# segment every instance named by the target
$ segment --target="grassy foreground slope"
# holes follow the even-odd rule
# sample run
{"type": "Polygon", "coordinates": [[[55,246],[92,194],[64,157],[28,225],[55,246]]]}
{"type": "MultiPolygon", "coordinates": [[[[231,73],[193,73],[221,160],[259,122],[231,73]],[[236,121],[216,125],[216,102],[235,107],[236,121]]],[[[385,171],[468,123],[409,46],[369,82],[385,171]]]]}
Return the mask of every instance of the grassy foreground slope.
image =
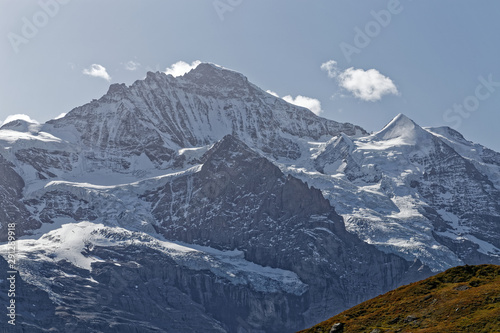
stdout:
{"type": "Polygon", "coordinates": [[[309,329],[300,332],[305,333],[342,332],[344,333],[359,332],[373,333],[392,332],[434,333],[439,332],[453,333],[466,332],[500,332],[500,266],[492,265],[479,265],[475,266],[461,266],[453,268],[422,281],[406,285],[362,303],[331,318],[309,329]]]}

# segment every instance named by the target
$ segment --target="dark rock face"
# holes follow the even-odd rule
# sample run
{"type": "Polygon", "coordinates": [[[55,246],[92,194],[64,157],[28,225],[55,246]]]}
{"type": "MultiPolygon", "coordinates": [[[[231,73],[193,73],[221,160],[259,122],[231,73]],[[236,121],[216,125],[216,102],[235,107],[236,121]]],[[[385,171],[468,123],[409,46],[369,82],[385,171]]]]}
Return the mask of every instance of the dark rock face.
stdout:
{"type": "Polygon", "coordinates": [[[33,207],[31,214],[43,223],[52,223],[57,218],[65,217],[72,218],[78,221],[84,220],[95,221],[98,217],[98,213],[95,206],[87,200],[80,198],[74,194],[64,191],[57,190],[48,192],[36,199],[27,200],[26,204],[33,207]]]}
{"type": "Polygon", "coordinates": [[[52,168],[61,170],[62,171],[71,171],[74,162],[78,161],[78,155],[63,151],[49,151],[45,149],[33,148],[27,149],[19,149],[15,154],[18,160],[24,163],[32,165],[34,169],[38,171],[40,174],[47,173],[48,177],[57,177],[48,170],[52,168]]]}
{"type": "Polygon", "coordinates": [[[309,308],[302,308],[305,323],[314,322],[313,316],[331,311],[335,312],[352,304],[356,304],[375,290],[387,290],[397,285],[411,273],[422,277],[430,272],[411,269],[408,263],[395,256],[385,255],[345,231],[342,219],[318,190],[293,177],[283,175],[277,167],[232,136],[226,136],[204,156],[204,164],[200,172],[190,176],[179,178],[159,189],[146,194],[146,199],[152,203],[154,215],[159,224],[157,228],[166,238],[228,250],[238,249],[244,251],[246,259],[260,265],[280,268],[293,271],[310,287],[305,298],[309,308]]]}
{"type": "MultiPolygon", "coordinates": [[[[444,209],[468,221],[475,221],[469,225],[471,235],[483,239],[500,248],[500,192],[486,176],[477,170],[475,166],[455,152],[451,147],[435,139],[436,148],[427,158],[414,158],[412,162],[419,163],[425,167],[422,177],[423,182],[418,182],[417,189],[430,205],[436,209],[444,209]],[[452,194],[451,198],[443,195],[452,194]],[[488,233],[483,232],[488,229],[488,233]]],[[[475,260],[467,261],[472,264],[475,260]]]]}
{"type": "Polygon", "coordinates": [[[499,259],[485,254],[478,251],[480,247],[475,243],[468,240],[454,240],[447,237],[444,237],[434,232],[435,239],[450,249],[466,262],[472,265],[477,264],[481,264],[485,262],[490,263],[500,263],[499,259]]]}
{"type": "MultiPolygon", "coordinates": [[[[271,295],[259,295],[245,294],[246,290],[227,290],[228,286],[222,282],[217,283],[215,278],[206,272],[187,271],[158,253],[141,251],[133,248],[94,248],[91,253],[102,256],[105,261],[96,264],[91,273],[64,260],[55,264],[45,263],[32,264],[32,273],[43,274],[44,278],[51,279],[50,294],[55,295],[57,301],[51,300],[46,292],[25,282],[17,275],[16,286],[19,292],[16,296],[17,309],[16,328],[20,332],[117,332],[205,332],[218,333],[234,331],[209,316],[214,306],[226,307],[246,315],[248,308],[225,298],[225,295],[244,293],[242,297],[250,302],[275,302],[271,295]],[[140,258],[134,254],[136,250],[141,253],[140,258]],[[164,265],[158,266],[159,261],[164,265]],[[203,303],[209,304],[206,308],[203,303]]],[[[1,327],[9,327],[4,315],[0,320],[1,327]]],[[[0,299],[4,305],[10,300],[2,292],[0,299]]],[[[6,262],[0,257],[2,271],[7,272],[6,262]]],[[[3,290],[8,290],[5,279],[1,281],[0,286],[3,290]]],[[[236,321],[237,317],[230,320],[236,321]]]]}
{"type": "MultiPolygon", "coordinates": [[[[334,230],[334,223],[342,224],[341,218],[334,211],[318,190],[312,189],[297,179],[284,176],[280,170],[265,158],[258,155],[240,141],[231,136],[227,136],[205,155],[205,162],[200,172],[168,184],[161,190],[148,195],[148,200],[152,201],[155,208],[153,213],[166,235],[183,241],[221,248],[238,248],[245,245],[249,241],[255,241],[262,237],[273,238],[265,240],[276,242],[280,239],[289,239],[289,228],[298,229],[304,226],[305,220],[314,214],[318,215],[317,226],[321,226],[334,230]]],[[[269,254],[264,254],[262,258],[267,258],[269,254]]]]}
{"type": "MultiPolygon", "coordinates": [[[[94,292],[103,296],[97,302],[99,306],[126,313],[129,319],[156,327],[166,332],[192,331],[197,332],[252,332],[292,330],[304,324],[300,315],[300,303],[293,299],[297,296],[257,292],[231,284],[218,278],[208,271],[201,271],[190,270],[178,265],[161,254],[134,247],[123,249],[118,248],[106,249],[94,248],[92,253],[107,258],[106,253],[116,260],[117,256],[121,267],[107,263],[101,263],[94,265],[92,275],[101,287],[94,292]],[[136,249],[141,253],[139,258],[128,255],[136,249]]],[[[110,313],[108,320],[116,321],[115,313],[110,313]]]]}
{"type": "Polygon", "coordinates": [[[11,299],[15,300],[15,310],[16,316],[14,322],[15,326],[8,323],[12,319],[4,314],[0,318],[0,326],[8,332],[41,332],[48,331],[49,328],[59,324],[55,320],[56,306],[50,300],[47,293],[30,284],[25,282],[19,274],[11,274],[7,272],[10,271],[8,263],[0,256],[0,288],[2,292],[0,294],[0,301],[3,311],[8,311],[4,308],[9,306],[11,299]],[[8,292],[11,287],[8,278],[15,277],[15,286],[12,297],[9,297],[8,292]]]}
{"type": "Polygon", "coordinates": [[[14,165],[8,161],[1,155],[0,156],[0,234],[0,241],[6,241],[8,237],[8,224],[15,224],[16,238],[24,234],[27,230],[39,228],[41,223],[32,218],[30,213],[22,202],[23,194],[22,192],[25,184],[22,178],[14,169],[14,165]]]}

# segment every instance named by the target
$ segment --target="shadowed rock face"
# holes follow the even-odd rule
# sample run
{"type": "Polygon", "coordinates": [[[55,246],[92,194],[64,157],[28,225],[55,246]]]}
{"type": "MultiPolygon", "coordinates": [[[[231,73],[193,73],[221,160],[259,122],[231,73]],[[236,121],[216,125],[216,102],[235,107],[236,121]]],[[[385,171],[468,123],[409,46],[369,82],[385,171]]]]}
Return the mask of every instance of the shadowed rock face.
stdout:
{"type": "Polygon", "coordinates": [[[226,136],[205,155],[202,170],[194,175],[179,178],[161,188],[147,193],[145,198],[154,208],[153,213],[159,224],[157,228],[167,238],[227,250],[242,249],[247,260],[263,266],[277,267],[295,272],[309,286],[301,313],[306,323],[312,322],[318,311],[337,311],[351,304],[356,304],[374,291],[393,288],[405,279],[427,276],[427,270],[417,272],[418,266],[411,268],[407,262],[396,256],[386,255],[346,232],[342,219],[318,190],[293,177],[284,175],[277,167],[232,136],[226,136]]]}
{"type": "MultiPolygon", "coordinates": [[[[500,192],[488,178],[483,174],[469,161],[458,154],[449,146],[435,139],[436,149],[426,158],[414,158],[414,162],[421,164],[425,167],[421,182],[418,182],[416,188],[429,204],[436,209],[445,209],[467,221],[474,221],[469,224],[471,235],[483,239],[500,248],[500,192]],[[453,194],[451,198],[445,194],[453,194]],[[490,231],[485,234],[485,230],[490,231]]],[[[468,253],[461,254],[467,263],[476,264],[484,261],[473,259],[475,250],[472,246],[468,253]]],[[[500,264],[500,259],[495,263],[500,264]]]]}
{"type": "Polygon", "coordinates": [[[15,223],[16,238],[24,234],[26,230],[32,230],[40,227],[41,223],[32,218],[32,217],[22,202],[23,196],[22,192],[25,184],[20,175],[13,169],[14,165],[8,161],[1,155],[0,156],[0,234],[0,241],[7,241],[8,235],[8,224],[15,223]]]}
{"type": "MultiPolygon", "coordinates": [[[[157,252],[132,247],[124,248],[93,248],[92,253],[100,256],[105,260],[93,266],[92,272],[78,268],[65,260],[54,264],[46,263],[33,264],[37,273],[51,280],[50,293],[55,299],[50,299],[48,293],[23,281],[17,274],[16,281],[17,292],[16,299],[16,328],[21,332],[70,332],[183,332],[187,331],[219,333],[234,332],[239,321],[245,323],[241,316],[230,318],[228,314],[235,315],[248,316],[248,312],[257,304],[272,304],[277,306],[276,316],[282,315],[279,310],[280,303],[285,310],[287,299],[280,295],[269,295],[256,293],[217,280],[215,276],[203,271],[192,271],[178,266],[170,259],[157,252]],[[225,323],[219,322],[213,318],[213,313],[220,314],[225,323]],[[225,309],[229,312],[219,313],[220,309],[225,309]],[[237,304],[236,299],[245,300],[237,304]]],[[[1,316],[0,321],[1,327],[9,327],[7,316],[1,316]]],[[[8,270],[4,259],[0,258],[0,267],[4,273],[8,270]]],[[[0,299],[4,305],[9,301],[6,294],[2,292],[0,299]]],[[[8,290],[7,281],[2,279],[0,286],[3,290],[8,290]]],[[[275,323],[267,323],[271,327],[282,328],[275,323]]]]}
{"type": "Polygon", "coordinates": [[[16,315],[14,323],[17,325],[13,326],[7,322],[12,319],[4,314],[0,318],[0,326],[4,329],[12,329],[11,332],[41,332],[43,328],[49,328],[58,325],[55,313],[56,307],[48,297],[47,293],[32,285],[25,282],[19,274],[9,274],[10,269],[6,260],[0,256],[0,288],[2,291],[0,294],[0,301],[2,305],[2,310],[6,312],[5,307],[9,306],[11,299],[15,300],[15,311],[16,315]],[[6,280],[14,275],[15,277],[15,286],[12,297],[9,297],[10,281],[6,280]],[[22,327],[23,331],[21,329],[15,330],[16,329],[22,327]],[[31,315],[36,312],[36,316],[31,315]]]}

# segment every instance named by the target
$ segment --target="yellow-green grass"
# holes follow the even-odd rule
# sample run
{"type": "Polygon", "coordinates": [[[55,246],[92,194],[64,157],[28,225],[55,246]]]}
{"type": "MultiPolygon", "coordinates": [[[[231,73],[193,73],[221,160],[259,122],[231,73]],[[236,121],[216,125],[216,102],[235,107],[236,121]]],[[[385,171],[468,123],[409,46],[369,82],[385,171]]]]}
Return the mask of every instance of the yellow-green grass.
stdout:
{"type": "Polygon", "coordinates": [[[329,333],[333,325],[337,323],[344,323],[343,333],[360,332],[366,332],[437,333],[441,332],[452,333],[471,332],[480,333],[500,332],[500,266],[490,265],[479,265],[477,266],[461,266],[453,268],[422,281],[406,285],[362,303],[331,318],[309,329],[300,332],[305,333],[329,333]]]}

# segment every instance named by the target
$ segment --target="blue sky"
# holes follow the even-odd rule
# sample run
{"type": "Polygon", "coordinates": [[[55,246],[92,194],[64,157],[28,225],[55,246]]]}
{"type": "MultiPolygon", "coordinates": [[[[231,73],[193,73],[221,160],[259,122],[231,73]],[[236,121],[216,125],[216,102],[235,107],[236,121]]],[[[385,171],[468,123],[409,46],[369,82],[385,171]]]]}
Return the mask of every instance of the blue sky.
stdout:
{"type": "Polygon", "coordinates": [[[38,1],[0,0],[0,48],[0,122],[11,114],[26,114],[42,123],[104,94],[110,83],[130,83],[145,76],[146,70],[163,71],[179,61],[192,62],[198,60],[215,63],[245,74],[252,82],[289,100],[310,103],[321,116],[339,121],[355,123],[370,131],[377,131],[401,111],[422,126],[450,126],[460,131],[468,139],[500,151],[498,129],[500,122],[500,2],[454,0],[432,1],[325,0],[309,1],[287,0],[160,0],[140,1],[118,0],[42,0],[38,1]]]}

